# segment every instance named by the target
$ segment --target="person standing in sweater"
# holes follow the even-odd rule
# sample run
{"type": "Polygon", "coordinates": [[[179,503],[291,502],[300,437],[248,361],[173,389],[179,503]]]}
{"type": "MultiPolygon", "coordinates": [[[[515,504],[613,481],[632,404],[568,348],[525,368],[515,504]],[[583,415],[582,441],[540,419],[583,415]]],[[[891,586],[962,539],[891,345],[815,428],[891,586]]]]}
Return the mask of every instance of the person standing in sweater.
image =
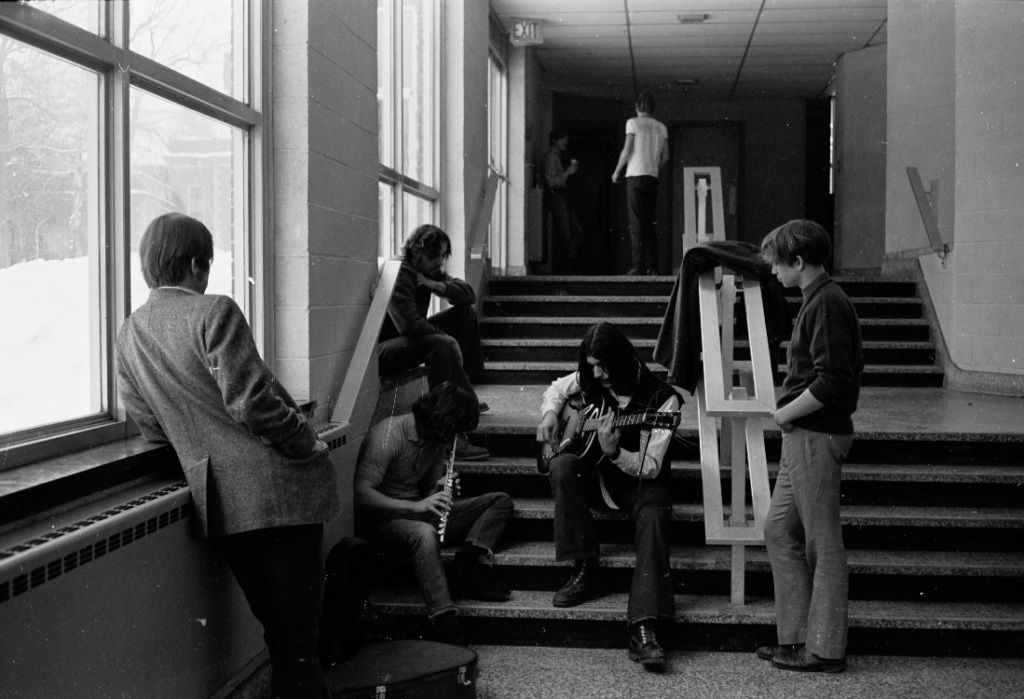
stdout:
{"type": "Polygon", "coordinates": [[[773,419],[783,433],[780,468],[765,525],[765,541],[774,581],[778,644],[759,648],[756,655],[781,669],[809,672],[840,672],[845,669],[848,622],[848,566],[842,538],[840,515],[841,466],[855,440],[852,414],[856,411],[863,363],[859,318],[850,299],[823,268],[832,253],[828,234],[817,222],[795,219],[772,231],[761,243],[762,255],[784,287],[801,289],[803,304],[797,316],[788,352],[787,374],[773,419]]]}

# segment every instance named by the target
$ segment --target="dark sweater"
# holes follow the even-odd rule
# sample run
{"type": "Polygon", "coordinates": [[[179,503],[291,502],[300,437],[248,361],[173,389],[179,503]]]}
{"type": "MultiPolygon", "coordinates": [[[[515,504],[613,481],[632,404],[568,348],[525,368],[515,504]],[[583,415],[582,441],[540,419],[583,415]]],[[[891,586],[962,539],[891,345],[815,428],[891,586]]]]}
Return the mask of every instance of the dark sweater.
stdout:
{"type": "MultiPolygon", "coordinates": [[[[444,331],[431,324],[426,318],[432,293],[428,288],[417,285],[417,273],[415,267],[408,261],[403,259],[402,264],[379,336],[381,342],[401,336],[418,337],[444,333],[444,331]]],[[[445,292],[439,295],[454,306],[475,304],[476,299],[475,292],[467,282],[451,277],[444,271],[432,280],[443,282],[445,286],[445,292]]]]}
{"type": "Polygon", "coordinates": [[[841,435],[854,434],[852,414],[856,411],[863,365],[860,326],[853,303],[826,272],[802,290],[804,301],[796,319],[788,352],[787,375],[783,385],[783,393],[778,402],[780,409],[807,390],[825,406],[813,413],[793,421],[794,425],[811,431],[841,435]]]}

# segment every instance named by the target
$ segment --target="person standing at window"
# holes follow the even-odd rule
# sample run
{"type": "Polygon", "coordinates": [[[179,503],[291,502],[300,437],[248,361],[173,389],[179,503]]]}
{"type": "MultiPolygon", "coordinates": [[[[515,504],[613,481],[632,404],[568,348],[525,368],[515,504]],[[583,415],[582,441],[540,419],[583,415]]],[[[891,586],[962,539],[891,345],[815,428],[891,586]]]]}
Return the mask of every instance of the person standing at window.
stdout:
{"type": "Polygon", "coordinates": [[[211,539],[224,555],[253,612],[262,625],[272,668],[272,690],[274,699],[328,698],[331,694],[317,657],[318,633],[324,594],[323,524],[341,513],[335,473],[326,444],[319,440],[295,402],[260,358],[244,314],[229,296],[206,294],[214,252],[212,235],[201,221],[173,212],[157,217],[147,226],[140,244],[141,271],[150,290],[148,301],[127,318],[116,339],[118,389],[126,407],[147,441],[169,443],[175,450],[190,488],[200,534],[211,539]]]}
{"type": "Polygon", "coordinates": [[[668,133],[665,125],[653,118],[655,107],[655,96],[651,93],[641,93],[636,100],[636,117],[628,120],[626,126],[626,139],[612,178],[612,183],[618,183],[621,171],[626,169],[627,198],[632,254],[632,266],[627,275],[657,274],[658,268],[658,249],[655,224],[659,169],[668,162],[668,133]]]}

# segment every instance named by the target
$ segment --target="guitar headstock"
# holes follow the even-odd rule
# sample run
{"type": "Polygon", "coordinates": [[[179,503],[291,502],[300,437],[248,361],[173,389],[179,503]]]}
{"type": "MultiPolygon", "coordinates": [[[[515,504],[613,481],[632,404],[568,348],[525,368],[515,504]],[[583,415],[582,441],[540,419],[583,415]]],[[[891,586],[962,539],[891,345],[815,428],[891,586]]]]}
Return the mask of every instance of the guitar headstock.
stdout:
{"type": "Polygon", "coordinates": [[[674,429],[680,424],[681,416],[679,412],[651,412],[645,414],[643,422],[644,425],[653,429],[674,429]]]}

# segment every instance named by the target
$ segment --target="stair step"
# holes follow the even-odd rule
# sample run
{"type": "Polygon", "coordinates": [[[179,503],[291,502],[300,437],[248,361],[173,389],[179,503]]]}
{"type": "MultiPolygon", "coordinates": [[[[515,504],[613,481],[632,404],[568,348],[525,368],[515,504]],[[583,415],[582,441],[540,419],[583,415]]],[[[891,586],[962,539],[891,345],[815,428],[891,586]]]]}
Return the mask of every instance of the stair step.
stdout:
{"type": "MultiPolygon", "coordinates": [[[[851,628],[866,627],[953,631],[1024,631],[1024,604],[949,603],[934,603],[863,600],[851,600],[849,604],[849,622],[851,628]]],[[[534,619],[625,622],[628,594],[614,593],[569,609],[553,607],[551,603],[552,592],[547,591],[514,590],[512,600],[505,602],[462,602],[459,606],[460,616],[514,619],[530,618],[534,619]]],[[[744,606],[733,606],[728,597],[676,595],[676,624],[730,624],[775,626],[774,602],[769,599],[748,599],[744,606]]],[[[399,615],[425,615],[425,606],[418,590],[411,587],[378,589],[371,597],[372,602],[387,613],[399,615]]]]}
{"type": "MultiPolygon", "coordinates": [[[[1015,552],[903,551],[869,550],[846,550],[851,574],[911,575],[1024,577],[1024,553],[1015,552]]],[[[712,570],[728,572],[731,568],[731,547],[720,545],[702,546],[672,546],[670,556],[672,571],[712,570]]],[[[520,542],[512,541],[494,555],[494,563],[498,566],[570,567],[570,562],[556,562],[554,542],[520,542]]],[[[635,547],[631,544],[603,544],[601,548],[601,567],[633,569],[635,565],[635,547]]],[[[746,571],[770,572],[767,553],[763,546],[746,547],[746,571]]],[[[454,555],[455,550],[444,551],[444,557],[447,561],[454,555]]]]}
{"type": "MultiPolygon", "coordinates": [[[[842,481],[980,484],[1001,484],[1024,487],[1024,468],[1011,466],[956,465],[868,464],[845,463],[842,469],[842,481]]],[[[492,456],[489,460],[472,462],[456,461],[457,471],[462,475],[499,475],[547,480],[547,476],[538,473],[535,459],[527,457],[492,456]]],[[[701,463],[694,461],[672,463],[672,477],[695,480],[702,477],[701,463]]],[[[774,478],[778,471],[779,463],[768,463],[769,477],[774,478]]],[[[731,480],[729,468],[724,468],[721,473],[723,480],[731,480]]]]}
{"type": "MultiPolygon", "coordinates": [[[[576,370],[578,366],[576,362],[566,361],[485,361],[485,383],[507,385],[542,384],[549,383],[559,377],[576,370]]],[[[943,368],[935,365],[909,364],[866,364],[861,379],[861,386],[876,386],[941,387],[945,373],[943,368]]],[[[659,364],[647,364],[658,377],[665,379],[668,371],[659,364]]],[[[780,377],[785,377],[786,373],[784,364],[779,366],[780,377]]]]}
{"type": "MultiPolygon", "coordinates": [[[[955,528],[1019,529],[1024,529],[1024,510],[1011,508],[908,507],[884,506],[841,506],[840,516],[842,524],[852,526],[955,528]]],[[[525,520],[554,520],[554,500],[535,498],[516,498],[514,518],[525,520]]],[[[672,520],[678,522],[704,522],[704,508],[701,504],[675,503],[672,509],[672,520]]],[[[593,513],[595,521],[627,521],[629,517],[627,513],[620,511],[602,511],[593,513]]],[[[727,504],[723,509],[723,516],[731,517],[731,508],[727,504]]],[[[748,521],[753,519],[752,509],[748,507],[746,513],[748,521]]]]}

